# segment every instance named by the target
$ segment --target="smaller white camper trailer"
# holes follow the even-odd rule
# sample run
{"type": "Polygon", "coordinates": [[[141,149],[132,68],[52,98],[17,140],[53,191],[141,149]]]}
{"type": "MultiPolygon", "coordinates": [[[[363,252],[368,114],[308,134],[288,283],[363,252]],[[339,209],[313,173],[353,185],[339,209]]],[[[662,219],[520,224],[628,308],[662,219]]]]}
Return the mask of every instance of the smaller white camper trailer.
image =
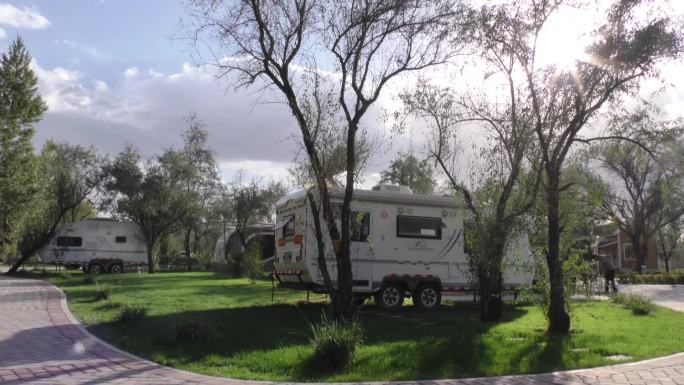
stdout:
{"type": "MultiPolygon", "coordinates": [[[[353,219],[350,249],[352,266],[353,293],[360,298],[374,296],[377,304],[386,309],[401,308],[405,297],[412,297],[415,305],[429,310],[440,305],[442,292],[464,292],[472,289],[468,276],[469,266],[463,238],[465,210],[455,198],[413,194],[409,188],[401,186],[379,186],[377,190],[355,190],[351,207],[353,219]]],[[[282,287],[288,288],[324,291],[323,279],[318,264],[317,246],[312,215],[306,192],[301,190],[283,197],[276,203],[277,221],[275,228],[276,248],[274,272],[282,287]]],[[[504,288],[512,290],[531,284],[533,277],[532,258],[525,235],[514,241],[504,258],[505,272],[503,279],[504,288]]],[[[335,242],[326,231],[324,235],[327,267],[334,286],[337,275],[334,251],[335,242]]],[[[342,191],[331,190],[331,201],[334,210],[339,210],[343,196],[342,191]]]]}
{"type": "Polygon", "coordinates": [[[104,218],[85,220],[64,225],[58,230],[56,234],[40,252],[40,256],[43,263],[50,263],[63,265],[67,267],[81,267],[84,271],[96,274],[102,272],[121,273],[125,265],[142,264],[147,262],[146,248],[143,237],[138,227],[134,222],[126,221],[121,221],[104,218]]]}

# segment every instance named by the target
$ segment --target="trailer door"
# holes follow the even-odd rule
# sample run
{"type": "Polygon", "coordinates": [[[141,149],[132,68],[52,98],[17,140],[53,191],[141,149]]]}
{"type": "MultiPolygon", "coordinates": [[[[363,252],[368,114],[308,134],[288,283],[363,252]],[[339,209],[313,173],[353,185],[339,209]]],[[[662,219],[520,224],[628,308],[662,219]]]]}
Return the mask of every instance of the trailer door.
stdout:
{"type": "Polygon", "coordinates": [[[362,209],[352,211],[351,226],[351,231],[350,254],[352,262],[353,282],[354,291],[367,291],[371,289],[372,279],[372,264],[374,259],[374,255],[371,236],[371,210],[362,209]]]}

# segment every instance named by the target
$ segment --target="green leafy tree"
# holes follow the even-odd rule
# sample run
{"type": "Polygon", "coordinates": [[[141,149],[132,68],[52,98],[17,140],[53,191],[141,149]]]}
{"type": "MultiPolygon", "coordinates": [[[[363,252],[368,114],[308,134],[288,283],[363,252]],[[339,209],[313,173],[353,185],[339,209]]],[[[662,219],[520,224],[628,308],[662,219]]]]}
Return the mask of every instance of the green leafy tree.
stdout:
{"type": "Polygon", "coordinates": [[[662,228],[679,220],[684,213],[684,153],[682,149],[681,122],[662,120],[656,117],[657,111],[647,106],[625,114],[619,114],[611,124],[611,132],[635,132],[635,142],[601,142],[593,148],[593,155],[606,175],[606,179],[614,188],[607,196],[603,206],[606,213],[630,239],[636,263],[635,270],[639,273],[648,253],[648,242],[656,237],[662,228]]]}
{"type": "Polygon", "coordinates": [[[681,221],[679,219],[678,221],[674,221],[664,226],[657,231],[657,236],[656,240],[658,257],[664,262],[666,274],[670,272],[670,265],[672,260],[675,255],[675,251],[681,243],[682,231],[681,221]]]}
{"type": "Polygon", "coordinates": [[[427,159],[421,161],[412,154],[400,152],[397,157],[390,165],[387,170],[382,172],[380,182],[403,185],[410,187],[413,192],[421,194],[432,194],[434,190],[436,183],[433,177],[433,172],[427,159]]]}
{"type": "Polygon", "coordinates": [[[40,191],[32,200],[32,209],[23,226],[19,243],[21,258],[10,268],[9,273],[15,273],[28,258],[33,256],[45,246],[55,234],[60,225],[93,215],[93,206],[88,200],[103,180],[103,174],[101,168],[101,160],[92,148],[88,149],[80,146],[48,141],[44,147],[39,158],[40,191]]]}
{"type": "Polygon", "coordinates": [[[217,199],[219,180],[217,167],[213,152],[208,145],[208,134],[203,124],[195,114],[191,114],[186,120],[190,126],[183,136],[184,145],[180,152],[186,165],[189,166],[184,183],[187,193],[196,196],[197,200],[193,202],[190,212],[186,217],[183,232],[184,246],[188,261],[186,270],[191,271],[193,260],[192,255],[197,253],[201,241],[209,232],[211,225],[211,218],[212,214],[210,210],[212,203],[217,199]]]}
{"type": "Polygon", "coordinates": [[[554,65],[542,65],[538,60],[537,43],[547,21],[567,4],[562,0],[544,0],[533,2],[517,2],[487,7],[494,10],[492,14],[499,27],[511,31],[500,43],[508,47],[519,73],[526,97],[523,106],[533,116],[530,125],[535,131],[535,138],[544,172],[544,197],[546,201],[548,252],[546,256],[550,284],[549,329],[550,333],[569,333],[570,319],[565,307],[564,283],[560,250],[560,242],[562,230],[560,214],[563,166],[575,143],[587,143],[597,140],[624,139],[619,135],[585,137],[582,130],[607,103],[620,101],[622,97],[638,88],[638,79],[657,75],[656,65],[664,60],[678,57],[681,51],[682,30],[665,15],[654,12],[644,13],[647,2],[620,0],[613,2],[592,35],[594,42],[586,48],[587,60],[577,60],[571,68],[560,68],[554,65]]]}
{"type": "Polygon", "coordinates": [[[448,88],[439,88],[421,80],[415,89],[401,94],[405,114],[416,116],[427,121],[431,136],[427,146],[427,151],[447,178],[449,186],[456,195],[462,197],[469,216],[464,234],[469,258],[470,278],[480,295],[480,317],[484,321],[499,320],[502,313],[501,299],[504,258],[512,240],[518,237],[519,229],[523,222],[523,215],[532,208],[540,181],[540,172],[526,161],[532,147],[529,113],[519,107],[520,96],[509,60],[500,59],[514,54],[497,44],[506,32],[483,23],[479,38],[475,40],[483,51],[483,55],[495,68],[494,72],[502,76],[506,88],[511,90],[505,105],[500,101],[498,105],[488,101],[486,93],[475,89],[459,94],[448,88]],[[459,127],[465,124],[475,124],[489,139],[480,147],[481,158],[485,161],[473,168],[472,181],[467,181],[459,175],[455,167],[459,153],[458,136],[459,127]]]}
{"type": "MultiPolygon", "coordinates": [[[[345,145],[345,182],[341,218],[341,247],[335,254],[337,269],[337,286],[329,289],[334,318],[344,323],[351,321],[354,312],[350,250],[353,187],[356,179],[358,135],[365,116],[379,98],[388,83],[406,73],[418,71],[444,63],[452,54],[450,42],[456,40],[448,38],[449,19],[453,14],[452,1],[403,1],[361,2],[345,0],[317,1],[244,0],[240,1],[188,1],[192,21],[192,42],[206,42],[222,51],[221,57],[215,57],[214,62],[224,70],[223,75],[235,74],[236,86],[248,86],[257,84],[263,89],[272,88],[289,108],[300,130],[302,142],[315,178],[315,186],[325,230],[330,234],[338,232],[323,165],[314,132],[303,108],[302,96],[309,84],[299,81],[308,74],[335,73],[327,77],[332,89],[337,90],[337,109],[342,112],[339,136],[345,145]],[[225,60],[224,53],[239,60],[225,60]],[[318,68],[317,63],[325,63],[326,68],[318,68]]],[[[319,248],[320,259],[325,260],[326,250],[319,248]]],[[[321,270],[327,270],[327,263],[319,264],[321,270]]]]}
{"type": "Polygon", "coordinates": [[[161,238],[177,231],[183,226],[187,218],[192,212],[197,198],[196,194],[187,190],[185,182],[193,171],[191,166],[186,161],[182,153],[170,150],[152,160],[143,160],[137,150],[128,145],[111,163],[105,166],[107,178],[103,186],[107,195],[106,207],[118,216],[132,220],[138,225],[146,241],[149,273],[155,273],[155,252],[161,238]]]}
{"type": "Polygon", "coordinates": [[[0,255],[13,251],[17,233],[21,227],[21,222],[31,208],[33,200],[39,191],[37,163],[33,150],[32,141],[34,133],[33,125],[41,119],[47,108],[37,89],[37,78],[30,67],[31,59],[22,39],[18,37],[0,59],[0,255]]]}
{"type": "Polygon", "coordinates": [[[277,200],[284,196],[288,191],[282,182],[274,181],[264,184],[255,179],[248,183],[243,183],[243,174],[240,170],[230,188],[231,196],[229,201],[232,205],[231,212],[243,247],[247,247],[246,241],[247,231],[250,225],[256,224],[260,222],[269,222],[273,220],[275,216],[275,204],[277,200]]]}

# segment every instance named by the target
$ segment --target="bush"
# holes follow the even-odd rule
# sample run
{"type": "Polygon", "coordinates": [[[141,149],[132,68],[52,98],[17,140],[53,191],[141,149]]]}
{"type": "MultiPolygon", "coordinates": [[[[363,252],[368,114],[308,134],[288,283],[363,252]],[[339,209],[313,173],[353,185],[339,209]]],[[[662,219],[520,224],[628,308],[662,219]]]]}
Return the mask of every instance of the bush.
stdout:
{"type": "Polygon", "coordinates": [[[660,273],[640,274],[636,274],[631,272],[620,275],[619,278],[621,283],[650,284],[680,284],[684,283],[684,276],[680,273],[660,273]]]}
{"type": "Polygon", "coordinates": [[[84,277],[83,282],[86,284],[97,284],[97,281],[94,276],[90,275],[91,274],[86,274],[84,277]]]}
{"type": "Polygon", "coordinates": [[[147,310],[145,307],[139,306],[124,305],[122,309],[117,318],[117,321],[121,323],[129,323],[136,322],[144,318],[147,314],[147,310]]]}
{"type": "Polygon", "coordinates": [[[109,300],[111,295],[111,293],[109,287],[103,284],[100,284],[96,282],[96,286],[94,294],[94,297],[96,301],[103,300],[109,300]]]}
{"type": "Polygon", "coordinates": [[[330,321],[323,315],[321,325],[311,325],[313,337],[310,340],[313,350],[313,355],[314,361],[328,364],[332,369],[337,370],[349,367],[353,362],[357,350],[363,342],[363,332],[360,326],[357,322],[353,322],[347,325],[343,325],[336,321],[330,321]]]}
{"type": "Polygon", "coordinates": [[[640,295],[628,295],[627,307],[631,309],[633,314],[638,315],[647,315],[655,310],[655,306],[652,301],[648,298],[644,296],[640,295]]]}
{"type": "Polygon", "coordinates": [[[655,310],[655,306],[652,301],[648,298],[642,295],[638,294],[616,294],[612,299],[613,302],[621,305],[631,310],[634,315],[647,315],[655,310]]]}
{"type": "Polygon", "coordinates": [[[175,336],[176,342],[197,342],[206,341],[210,339],[211,333],[209,329],[203,324],[193,320],[175,324],[175,336]]]}
{"type": "Polygon", "coordinates": [[[257,279],[265,277],[265,273],[261,257],[261,250],[259,244],[250,244],[247,249],[241,252],[234,252],[230,254],[229,269],[232,276],[237,277],[248,277],[253,284],[257,279]]]}
{"type": "Polygon", "coordinates": [[[72,277],[70,273],[66,272],[61,272],[59,275],[60,278],[63,279],[70,279],[72,277]]]}

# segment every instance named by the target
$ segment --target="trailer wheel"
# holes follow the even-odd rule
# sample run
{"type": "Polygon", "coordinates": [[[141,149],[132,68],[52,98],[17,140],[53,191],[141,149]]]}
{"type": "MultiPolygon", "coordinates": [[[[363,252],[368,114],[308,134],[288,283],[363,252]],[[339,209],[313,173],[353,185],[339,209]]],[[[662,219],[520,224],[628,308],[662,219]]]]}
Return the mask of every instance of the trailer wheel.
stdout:
{"type": "Polygon", "coordinates": [[[88,272],[93,275],[97,275],[101,273],[102,273],[102,267],[100,264],[94,263],[92,264],[90,264],[88,268],[88,272]]]}
{"type": "Polygon", "coordinates": [[[123,272],[123,266],[119,263],[115,263],[111,265],[110,266],[110,273],[115,274],[119,274],[123,272]]]}
{"type": "Polygon", "coordinates": [[[422,309],[427,310],[433,310],[439,307],[441,303],[441,292],[438,286],[434,284],[420,284],[416,289],[413,295],[413,299],[414,305],[422,309]]]}
{"type": "Polygon", "coordinates": [[[402,307],[404,301],[404,297],[403,290],[401,286],[395,283],[387,283],[382,286],[379,292],[375,296],[375,301],[378,306],[384,309],[389,310],[393,310],[398,309],[402,307]]]}

